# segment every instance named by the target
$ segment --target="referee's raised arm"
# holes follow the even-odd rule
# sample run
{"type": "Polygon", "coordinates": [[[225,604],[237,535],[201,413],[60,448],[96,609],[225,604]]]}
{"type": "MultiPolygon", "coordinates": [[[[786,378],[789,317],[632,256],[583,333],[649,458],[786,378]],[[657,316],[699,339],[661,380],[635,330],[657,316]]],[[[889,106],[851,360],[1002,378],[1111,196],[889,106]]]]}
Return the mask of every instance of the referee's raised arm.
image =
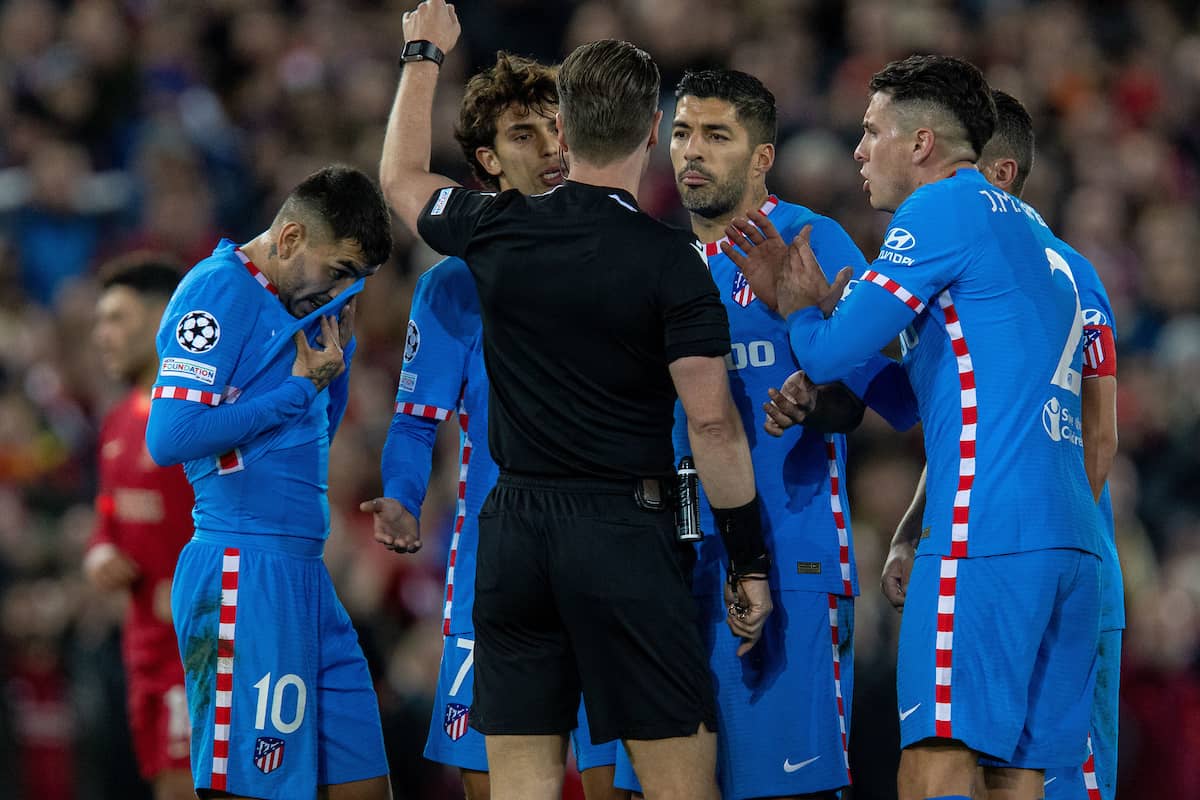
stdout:
{"type": "Polygon", "coordinates": [[[432,107],[438,74],[444,55],[451,51],[459,37],[461,29],[454,6],[442,0],[424,0],[414,10],[403,15],[404,48],[400,56],[401,78],[388,122],[380,164],[380,184],[388,204],[410,230],[418,237],[417,221],[421,211],[437,189],[459,185],[448,177],[430,173],[432,107]]]}

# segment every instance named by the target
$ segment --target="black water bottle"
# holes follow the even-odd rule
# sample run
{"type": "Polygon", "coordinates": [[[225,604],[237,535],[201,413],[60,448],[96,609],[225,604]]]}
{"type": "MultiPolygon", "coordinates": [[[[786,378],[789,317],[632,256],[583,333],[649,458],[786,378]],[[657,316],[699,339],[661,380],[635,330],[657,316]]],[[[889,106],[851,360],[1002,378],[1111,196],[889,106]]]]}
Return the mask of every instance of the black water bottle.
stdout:
{"type": "Polygon", "coordinates": [[[682,542],[693,542],[701,540],[704,535],[700,527],[699,510],[699,487],[698,476],[693,459],[689,456],[685,456],[680,460],[677,470],[678,498],[676,512],[676,531],[677,539],[682,542]]]}

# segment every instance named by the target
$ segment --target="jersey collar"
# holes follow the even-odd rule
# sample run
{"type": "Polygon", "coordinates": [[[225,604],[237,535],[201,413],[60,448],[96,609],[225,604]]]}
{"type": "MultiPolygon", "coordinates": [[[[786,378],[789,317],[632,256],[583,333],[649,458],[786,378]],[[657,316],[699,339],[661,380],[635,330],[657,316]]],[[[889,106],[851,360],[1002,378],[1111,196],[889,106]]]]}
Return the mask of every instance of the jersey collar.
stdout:
{"type": "Polygon", "coordinates": [[[234,249],[235,254],[251,275],[261,286],[273,295],[278,296],[278,290],[265,275],[244,253],[240,247],[235,246],[234,249]]]}
{"type": "MultiPolygon", "coordinates": [[[[729,241],[727,236],[715,242],[705,243],[705,255],[707,259],[721,254],[720,244],[729,241]]],[[[779,203],[778,197],[772,194],[766,200],[759,209],[761,213],[769,216],[779,203]]]]}

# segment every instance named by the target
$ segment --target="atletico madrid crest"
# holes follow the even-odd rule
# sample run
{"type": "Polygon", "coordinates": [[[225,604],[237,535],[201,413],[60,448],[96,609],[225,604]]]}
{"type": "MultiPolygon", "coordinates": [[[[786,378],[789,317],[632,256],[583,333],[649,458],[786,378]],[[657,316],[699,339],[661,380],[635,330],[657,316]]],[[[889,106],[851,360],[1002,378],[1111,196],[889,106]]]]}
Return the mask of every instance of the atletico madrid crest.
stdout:
{"type": "Polygon", "coordinates": [[[468,729],[469,707],[455,703],[447,703],[444,721],[444,730],[452,741],[457,741],[466,735],[468,729]]]}
{"type": "Polygon", "coordinates": [[[756,298],[744,274],[739,269],[735,273],[731,295],[733,300],[743,307],[747,307],[756,298]]]}
{"type": "Polygon", "coordinates": [[[284,741],[278,738],[266,737],[258,737],[255,745],[254,758],[255,765],[263,774],[269,774],[281,766],[284,753],[284,741]]]}

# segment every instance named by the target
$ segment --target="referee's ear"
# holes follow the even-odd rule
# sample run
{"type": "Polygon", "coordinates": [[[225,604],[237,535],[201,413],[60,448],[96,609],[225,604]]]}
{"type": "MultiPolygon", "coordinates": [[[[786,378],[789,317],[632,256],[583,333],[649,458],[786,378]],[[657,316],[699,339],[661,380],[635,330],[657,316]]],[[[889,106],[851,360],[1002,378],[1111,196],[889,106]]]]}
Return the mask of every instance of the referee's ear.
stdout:
{"type": "Polygon", "coordinates": [[[563,116],[560,110],[555,113],[555,123],[560,154],[565,154],[568,150],[563,116]]]}
{"type": "Polygon", "coordinates": [[[650,131],[647,147],[648,150],[653,149],[657,144],[659,140],[659,130],[663,115],[663,111],[659,108],[655,113],[650,131]]]}

